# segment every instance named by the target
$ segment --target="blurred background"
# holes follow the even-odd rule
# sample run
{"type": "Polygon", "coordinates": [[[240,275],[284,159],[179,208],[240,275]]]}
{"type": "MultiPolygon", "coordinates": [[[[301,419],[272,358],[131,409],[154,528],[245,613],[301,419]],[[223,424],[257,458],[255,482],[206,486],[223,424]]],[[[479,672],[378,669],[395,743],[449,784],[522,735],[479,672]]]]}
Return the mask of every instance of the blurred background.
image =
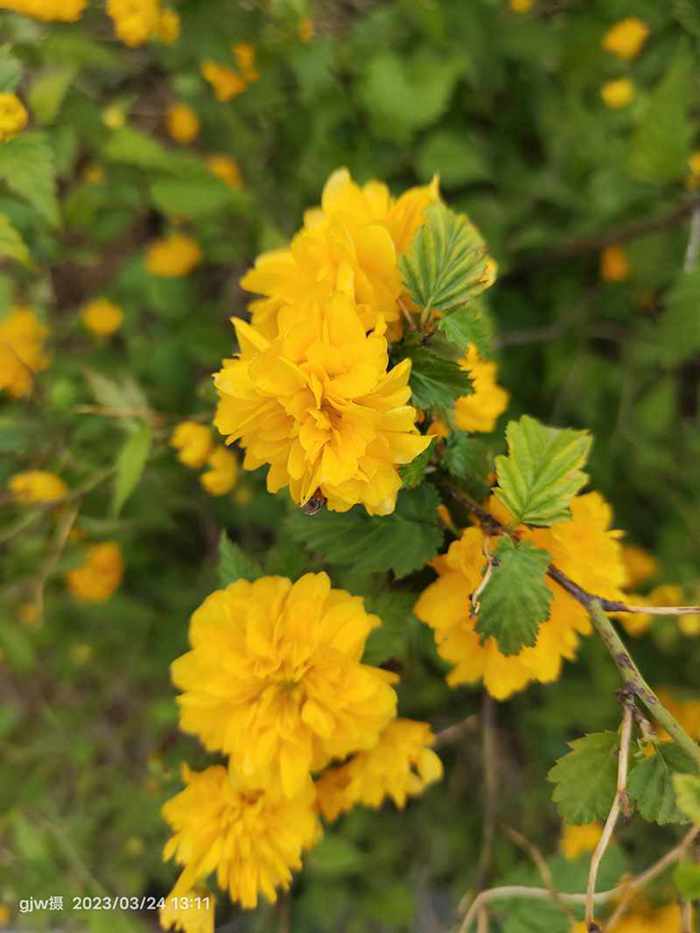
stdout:
{"type": "MultiPolygon", "coordinates": [[[[0,90],[15,90],[28,111],[29,127],[0,148],[0,338],[21,327],[16,313],[31,311],[33,372],[27,392],[0,371],[0,574],[0,924],[31,930],[143,931],[158,925],[155,913],[18,911],[21,898],[113,894],[162,896],[176,875],[160,858],[166,831],[158,810],[179,786],[179,762],[205,763],[196,740],[180,735],[168,664],[185,649],[188,615],[217,584],[217,546],[222,530],[273,571],[295,577],[306,559],[285,532],[286,497],[266,494],[263,477],[223,458],[206,473],[181,464],[169,440],[182,420],[208,425],[215,401],[210,375],[234,349],[229,316],[243,314],[249,299],[237,283],[259,252],[287,243],[333,170],[345,165],[360,182],[379,177],[397,192],[439,174],[443,197],[477,223],[500,267],[488,296],[500,382],[511,392],[510,418],[526,412],[552,424],[589,428],[595,434],[591,483],[613,503],[616,525],[647,554],[640,590],[670,585],[660,602],[698,601],[700,516],[700,270],[685,265],[694,207],[700,209],[699,83],[700,9],[694,0],[416,0],[175,0],[146,35],[95,0],[71,23],[71,2],[0,2],[0,90]],[[58,510],[46,506],[52,490],[19,492],[11,477],[36,469],[60,476],[69,497],[58,510]],[[632,16],[648,29],[638,47],[628,37],[604,42],[612,26],[632,16]],[[10,146],[24,145],[27,172],[8,168],[10,146]]],[[[439,729],[467,720],[441,747],[447,777],[404,811],[356,809],[332,827],[309,858],[290,896],[253,914],[221,911],[225,930],[365,933],[446,931],[479,869],[484,805],[479,690],[447,688],[430,633],[408,614],[385,650],[402,671],[401,711],[439,729]]],[[[542,849],[559,884],[582,890],[588,862],[563,855],[546,773],[568,740],[594,729],[615,728],[617,675],[600,645],[589,640],[556,685],[533,687],[494,709],[499,826],[515,828],[542,849]]],[[[635,655],[654,685],[666,687],[700,738],[699,630],[660,618],[635,640],[635,655]]],[[[673,831],[637,822],[629,839],[623,827],[606,861],[601,888],[653,861],[676,838],[673,831]]],[[[490,879],[540,883],[532,862],[506,831],[498,831],[490,879]]],[[[520,904],[493,921],[507,933],[565,933],[569,926],[557,911],[520,904]]],[[[500,450],[502,430],[483,440],[485,452],[500,450]]]]}

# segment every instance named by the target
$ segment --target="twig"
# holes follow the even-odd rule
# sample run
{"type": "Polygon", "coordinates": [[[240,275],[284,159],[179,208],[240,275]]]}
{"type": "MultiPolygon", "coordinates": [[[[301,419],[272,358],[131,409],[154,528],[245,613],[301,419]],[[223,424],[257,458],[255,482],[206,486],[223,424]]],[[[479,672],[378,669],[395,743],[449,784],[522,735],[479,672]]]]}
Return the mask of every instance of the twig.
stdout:
{"type": "Polygon", "coordinates": [[[694,929],[693,918],[693,906],[692,902],[688,900],[684,900],[681,905],[681,933],[693,933],[694,929]]]}
{"type": "Polygon", "coordinates": [[[616,793],[601,836],[591,858],[586,895],[585,920],[589,933],[599,930],[594,917],[594,898],[597,879],[600,864],[610,842],[621,811],[627,809],[627,793],[626,789],[629,757],[629,750],[632,732],[633,720],[633,700],[627,698],[624,702],[623,718],[620,735],[620,746],[618,758],[618,769],[616,793]]]}
{"type": "Polygon", "coordinates": [[[540,850],[521,833],[510,827],[506,827],[505,831],[513,841],[517,845],[528,854],[537,868],[544,883],[552,898],[560,907],[563,913],[567,914],[572,924],[576,921],[575,915],[560,898],[560,894],[556,888],[550,868],[540,850]]]}
{"type": "Polygon", "coordinates": [[[37,619],[42,620],[44,612],[44,595],[46,583],[53,573],[62,555],[69,536],[80,509],[76,506],[63,512],[59,520],[55,533],[53,544],[37,576],[33,589],[31,601],[37,610],[37,619]]]}
{"type": "Polygon", "coordinates": [[[475,731],[479,723],[479,715],[473,714],[461,721],[445,728],[436,733],[433,745],[434,748],[438,748],[453,744],[460,741],[463,737],[465,733],[475,731]]]}

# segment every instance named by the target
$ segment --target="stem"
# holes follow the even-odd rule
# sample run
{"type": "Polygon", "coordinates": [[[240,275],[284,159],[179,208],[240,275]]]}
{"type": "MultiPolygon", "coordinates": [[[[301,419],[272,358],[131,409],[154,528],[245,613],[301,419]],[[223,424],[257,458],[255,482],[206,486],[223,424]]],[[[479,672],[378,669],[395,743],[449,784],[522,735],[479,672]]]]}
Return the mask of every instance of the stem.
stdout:
{"type": "Polygon", "coordinates": [[[594,599],[587,606],[593,626],[608,650],[620,673],[624,683],[628,685],[635,695],[659,724],[671,735],[674,740],[696,764],[700,770],[700,746],[687,733],[671,713],[664,707],[639,670],[607,615],[603,610],[598,600],[594,599]]]}

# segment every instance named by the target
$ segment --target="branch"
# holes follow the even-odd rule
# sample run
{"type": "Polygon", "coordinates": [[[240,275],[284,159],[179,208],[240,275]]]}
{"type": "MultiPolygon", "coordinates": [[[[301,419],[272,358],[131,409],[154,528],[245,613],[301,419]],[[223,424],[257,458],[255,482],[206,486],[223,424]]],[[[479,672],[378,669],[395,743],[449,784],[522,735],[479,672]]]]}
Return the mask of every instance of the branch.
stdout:
{"type": "Polygon", "coordinates": [[[624,708],[620,739],[620,747],[618,761],[617,787],[613,803],[605,823],[603,832],[591,858],[586,895],[585,918],[586,926],[589,933],[599,933],[600,929],[594,919],[594,898],[597,879],[600,864],[610,842],[621,811],[627,810],[627,791],[626,791],[630,743],[632,734],[633,718],[633,701],[628,696],[624,701],[624,708]]]}

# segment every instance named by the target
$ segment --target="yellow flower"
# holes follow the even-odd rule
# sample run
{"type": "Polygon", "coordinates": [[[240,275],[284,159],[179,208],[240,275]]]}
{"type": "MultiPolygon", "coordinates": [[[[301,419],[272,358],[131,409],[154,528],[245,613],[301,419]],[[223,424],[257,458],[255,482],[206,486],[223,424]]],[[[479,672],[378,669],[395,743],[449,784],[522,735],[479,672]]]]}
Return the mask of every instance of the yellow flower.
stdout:
{"type": "Polygon", "coordinates": [[[146,254],[146,268],[151,275],[162,277],[180,277],[188,275],[201,261],[202,253],[198,243],[190,237],[183,234],[173,233],[166,237],[151,243],[146,254]]]}
{"type": "Polygon", "coordinates": [[[635,95],[635,87],[631,80],[624,78],[607,81],[601,88],[601,96],[604,103],[608,108],[615,109],[623,108],[631,103],[635,95]]]}
{"type": "Polygon", "coordinates": [[[202,62],[201,71],[202,75],[212,86],[215,96],[219,101],[226,102],[243,92],[246,88],[246,82],[232,69],[210,60],[202,62]]]}
{"type": "Polygon", "coordinates": [[[460,430],[474,432],[490,432],[494,430],[498,418],[507,407],[510,394],[497,383],[497,367],[495,363],[482,360],[475,346],[471,343],[465,356],[460,362],[460,366],[470,375],[473,390],[472,394],[457,399],[454,406],[455,424],[460,430]]]}
{"type": "Polygon", "coordinates": [[[259,79],[259,74],[255,66],[256,55],[254,47],[246,41],[232,45],[232,52],[238,67],[245,81],[249,83],[253,83],[259,79]]]}
{"type": "Polygon", "coordinates": [[[165,899],[165,904],[160,910],[159,915],[161,927],[165,930],[173,929],[189,933],[214,933],[215,927],[215,898],[206,888],[198,888],[176,896],[172,892],[165,899]]]}
{"type": "Polygon", "coordinates": [[[4,903],[0,903],[0,928],[8,927],[11,919],[11,911],[9,906],[4,903]]]}
{"type": "Polygon", "coordinates": [[[156,29],[156,37],[163,43],[167,45],[172,45],[179,39],[181,27],[180,18],[177,12],[171,9],[165,9],[160,13],[156,29]]]}
{"type": "Polygon", "coordinates": [[[521,14],[529,12],[534,5],[534,0],[510,0],[510,11],[521,14]]]}
{"type": "Polygon", "coordinates": [[[381,620],[365,612],[361,598],[333,589],[326,573],[309,574],[294,583],[282,577],[264,577],[253,582],[240,580],[210,595],[193,615],[190,628],[191,651],[172,664],[172,679],[184,694],[179,698],[182,728],[199,736],[208,749],[229,753],[238,772],[246,778],[265,780],[265,787],[280,786],[287,797],[298,793],[308,781],[310,772],[324,767],[328,761],[371,746],[395,712],[396,696],[390,685],[394,675],[360,663],[367,635],[381,620]]]}
{"type": "Polygon", "coordinates": [[[410,189],[396,200],[384,184],[374,180],[361,187],[353,181],[346,169],[339,169],[330,176],[323,190],[321,207],[306,212],[304,228],[293,239],[289,248],[263,253],[241,281],[242,288],[265,296],[265,300],[252,302],[253,325],[269,337],[277,336],[281,316],[286,318],[286,327],[302,326],[310,312],[310,305],[325,305],[338,290],[354,298],[365,329],[376,326],[380,319],[395,327],[400,324],[402,285],[397,258],[408,248],[415,233],[423,221],[425,208],[439,198],[437,179],[427,186],[410,189]]]}
{"type": "Polygon", "coordinates": [[[26,127],[28,120],[28,114],[26,109],[18,97],[13,93],[0,93],[0,143],[4,142],[11,139],[22,131],[26,127]]]}
{"type": "Polygon", "coordinates": [[[200,478],[201,485],[210,495],[219,496],[227,494],[234,488],[238,475],[238,462],[234,454],[223,447],[216,447],[206,461],[209,468],[200,478]]]}
{"type": "Polygon", "coordinates": [[[658,574],[658,564],[655,557],[642,548],[635,545],[624,545],[622,549],[622,556],[626,573],[625,589],[632,590],[639,586],[658,574]]]}
{"type": "Polygon", "coordinates": [[[12,475],[8,483],[8,488],[14,499],[20,504],[28,505],[51,502],[65,498],[69,492],[68,488],[62,479],[54,473],[41,470],[31,470],[12,475]]]}
{"type": "Polygon", "coordinates": [[[85,305],[81,312],[81,319],[84,326],[95,335],[99,337],[106,337],[112,335],[121,327],[123,320],[123,312],[120,307],[108,299],[104,298],[98,298],[85,305]]]}
{"type": "Polygon", "coordinates": [[[603,827],[599,822],[580,825],[563,825],[560,842],[560,846],[562,853],[567,860],[576,860],[580,855],[591,852],[595,849],[601,837],[603,827]]]}
{"type": "Polygon", "coordinates": [[[603,280],[607,282],[617,282],[624,281],[629,276],[630,268],[629,261],[625,252],[621,246],[617,245],[612,245],[605,248],[600,255],[600,275],[603,280]]]}
{"type": "Polygon", "coordinates": [[[274,903],[277,887],[287,891],[291,882],[291,871],[300,869],[302,852],[312,846],[320,836],[320,827],[314,808],[314,789],[310,782],[305,782],[294,796],[286,798],[273,792],[269,786],[249,782],[222,766],[210,767],[201,772],[192,772],[185,766],[182,774],[187,787],[165,804],[161,813],[174,832],[164,849],[165,860],[172,859],[185,867],[168,898],[189,895],[193,886],[216,870],[218,885],[245,908],[257,907],[259,893],[274,903]]]}
{"type": "Polygon", "coordinates": [[[694,614],[686,614],[678,617],[678,627],[681,633],[687,637],[696,637],[700,635],[700,615],[694,614]]]}
{"type": "Polygon", "coordinates": [[[361,502],[371,514],[391,514],[401,482],[397,467],[413,460],[430,442],[415,429],[415,409],[408,404],[410,361],[404,360],[387,373],[388,350],[386,339],[375,332],[367,335],[350,299],[338,293],[329,302],[324,314],[312,315],[304,328],[294,328],[271,342],[240,319],[233,319],[241,349],[239,357],[227,361],[214,379],[220,398],[214,425],[231,441],[238,440],[246,451],[244,467],[251,470],[270,463],[266,487],[273,493],[288,485],[293,500],[301,506],[320,491],[331,510],[344,511],[361,502]]]}
{"type": "Polygon", "coordinates": [[[85,560],[82,565],[68,572],[66,576],[66,581],[69,589],[76,599],[85,602],[103,602],[109,599],[120,583],[123,575],[123,561],[120,548],[116,542],[104,542],[88,548],[85,560]]]}
{"type": "Polygon", "coordinates": [[[300,40],[304,43],[308,43],[315,37],[315,25],[313,20],[309,17],[304,17],[299,21],[298,28],[298,35],[300,40]]]}
{"type": "Polygon", "coordinates": [[[688,158],[688,165],[690,170],[690,174],[687,180],[687,187],[691,190],[696,190],[700,185],[700,151],[696,151],[688,158]]]}
{"type": "Polygon", "coordinates": [[[34,374],[48,367],[50,359],[44,350],[44,340],[49,330],[42,325],[33,309],[23,306],[12,306],[6,316],[0,320],[0,390],[4,389],[12,396],[16,398],[28,395],[32,390],[34,374]]]}
{"type": "Polygon", "coordinates": [[[682,933],[683,929],[681,910],[678,904],[671,904],[658,908],[645,904],[641,902],[635,910],[627,913],[615,924],[614,933],[682,933]]]}
{"type": "Polygon", "coordinates": [[[157,30],[160,16],[160,5],[159,0],[107,0],[107,13],[113,21],[117,37],[126,45],[130,47],[135,47],[145,44],[157,30]]]}
{"type": "Polygon", "coordinates": [[[0,10],[10,10],[43,21],[54,21],[73,22],[78,20],[83,12],[88,0],[0,0],[0,10]]]}
{"type": "Polygon", "coordinates": [[[241,175],[239,167],[236,161],[230,157],[224,154],[214,154],[207,157],[206,162],[207,166],[212,173],[223,181],[230,187],[234,189],[239,189],[243,187],[241,175]]]}
{"type": "MultiPolygon", "coordinates": [[[[580,636],[590,633],[590,623],[585,609],[551,579],[545,580],[552,593],[549,617],[540,627],[536,644],[513,655],[502,654],[495,639],[489,638],[482,643],[475,629],[476,621],[470,614],[470,597],[481,581],[485,562],[484,555],[485,536],[480,528],[470,527],[450,546],[448,553],[434,562],[439,578],[422,593],[414,609],[416,616],[434,629],[438,653],[454,666],[446,679],[451,686],[482,681],[495,699],[505,699],[532,681],[551,682],[559,677],[563,659],[573,660],[580,636]]],[[[554,563],[585,589],[610,599],[620,599],[624,573],[618,532],[609,530],[612,511],[598,492],[575,497],[571,505],[572,520],[542,529],[519,527],[518,532],[521,537],[548,551],[554,563]]],[[[510,514],[493,498],[487,507],[506,524],[511,521],[510,514]]]]}
{"type": "Polygon", "coordinates": [[[105,180],[105,172],[103,167],[96,163],[90,163],[82,170],[82,180],[89,184],[102,184],[105,180]]]}
{"type": "Polygon", "coordinates": [[[102,112],[102,121],[104,125],[111,129],[117,129],[123,127],[126,123],[126,113],[123,104],[115,103],[105,108],[102,112]]]}
{"type": "Polygon", "coordinates": [[[204,466],[210,456],[214,443],[211,430],[208,425],[203,425],[193,421],[185,420],[176,426],[170,438],[170,445],[178,451],[178,459],[186,466],[193,469],[198,469],[204,466]]]}
{"type": "Polygon", "coordinates": [[[357,753],[348,763],[323,774],[316,785],[319,808],[326,819],[332,820],[340,813],[359,803],[377,809],[388,796],[401,810],[405,805],[408,797],[420,795],[428,785],[441,779],[443,772],[441,760],[431,748],[434,738],[429,724],[405,719],[396,719],[389,723],[380,736],[376,745],[366,751],[357,753]]]}
{"type": "Polygon", "coordinates": [[[187,104],[181,103],[175,103],[168,108],[166,116],[167,131],[171,138],[177,142],[185,144],[192,142],[199,135],[200,124],[196,113],[187,104]]]}
{"type": "Polygon", "coordinates": [[[602,40],[603,49],[624,60],[630,60],[637,57],[649,34],[649,28],[646,23],[636,17],[629,17],[615,23],[605,34],[602,40]]]}

